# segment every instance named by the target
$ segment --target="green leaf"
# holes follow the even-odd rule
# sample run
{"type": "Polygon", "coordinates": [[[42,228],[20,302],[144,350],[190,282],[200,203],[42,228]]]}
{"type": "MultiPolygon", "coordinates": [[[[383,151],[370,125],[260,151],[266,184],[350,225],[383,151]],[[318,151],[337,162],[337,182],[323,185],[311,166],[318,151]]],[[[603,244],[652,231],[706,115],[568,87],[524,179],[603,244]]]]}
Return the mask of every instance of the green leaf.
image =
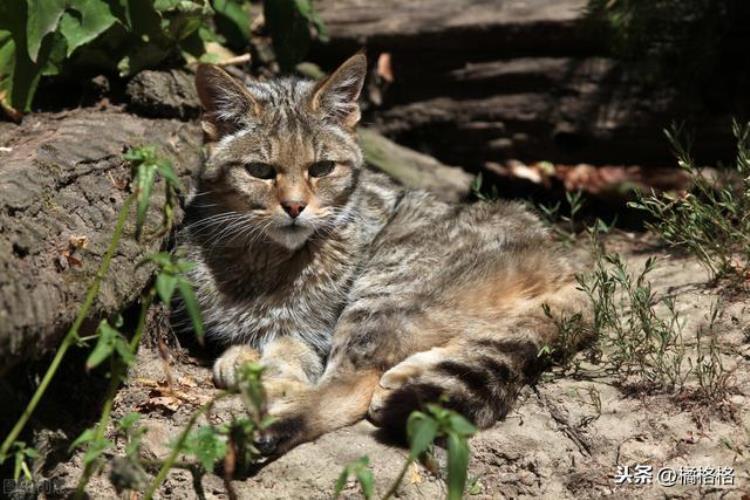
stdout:
{"type": "Polygon", "coordinates": [[[415,459],[425,452],[433,442],[438,432],[438,422],[431,417],[420,412],[413,412],[410,416],[407,423],[407,433],[409,437],[410,447],[410,454],[411,458],[415,459]]]}
{"type": "Polygon", "coordinates": [[[452,430],[461,436],[470,436],[476,433],[477,430],[475,426],[470,423],[466,418],[459,414],[451,411],[449,417],[450,426],[452,430]]]}
{"type": "Polygon", "coordinates": [[[246,47],[251,37],[250,20],[249,14],[243,7],[244,2],[241,0],[213,0],[212,4],[216,13],[215,20],[218,31],[225,36],[231,46],[236,49],[242,49],[246,47]]]}
{"type": "Polygon", "coordinates": [[[34,459],[39,457],[40,455],[36,449],[27,447],[25,442],[21,441],[14,441],[12,449],[15,449],[14,456],[14,468],[13,477],[14,481],[18,481],[22,473],[28,481],[32,481],[32,474],[26,462],[27,459],[34,459]]]}
{"type": "Polygon", "coordinates": [[[92,427],[83,431],[73,442],[69,447],[69,451],[72,451],[82,445],[91,442],[95,438],[96,434],[95,430],[92,427]]]}
{"type": "Polygon", "coordinates": [[[16,44],[12,37],[11,33],[7,31],[0,31],[0,104],[4,109],[14,110],[12,102],[13,86],[13,72],[15,61],[16,44]]]}
{"type": "Polygon", "coordinates": [[[447,483],[448,489],[447,500],[462,500],[466,481],[469,458],[469,448],[465,438],[461,437],[454,432],[450,432],[447,437],[448,443],[447,483]]]}
{"type": "Polygon", "coordinates": [[[22,454],[16,453],[15,455],[15,459],[13,476],[13,480],[17,482],[20,478],[22,470],[22,465],[24,462],[24,458],[22,454]]]}
{"type": "Polygon", "coordinates": [[[129,366],[133,364],[135,360],[135,356],[131,350],[128,342],[122,336],[118,336],[115,340],[114,347],[117,352],[124,363],[129,366]]]}
{"type": "Polygon", "coordinates": [[[26,32],[27,44],[27,49],[30,60],[35,63],[37,62],[43,39],[48,34],[56,31],[65,10],[67,2],[66,0],[26,0],[28,8],[26,32]]]}
{"type": "Polygon", "coordinates": [[[112,442],[106,439],[100,439],[96,440],[89,441],[89,445],[83,457],[83,461],[84,465],[88,465],[92,463],[98,459],[107,449],[113,446],[112,442]]]}
{"type": "Polygon", "coordinates": [[[198,460],[206,471],[211,472],[213,471],[215,463],[224,458],[227,452],[227,438],[219,434],[215,428],[211,426],[203,426],[190,435],[185,443],[184,448],[185,452],[194,455],[198,460]]]}
{"type": "Polygon", "coordinates": [[[337,499],[340,495],[344,488],[347,480],[350,474],[350,469],[347,465],[342,471],[337,480],[335,484],[334,493],[334,499],[337,499]]]}
{"type": "Polygon", "coordinates": [[[175,172],[171,163],[167,160],[162,160],[157,163],[157,168],[158,172],[167,182],[169,184],[173,186],[178,190],[182,190],[181,182],[179,178],[175,172]]]}
{"type": "Polygon", "coordinates": [[[46,37],[42,44],[36,63],[29,58],[26,35],[26,3],[21,1],[0,1],[0,37],[0,103],[13,117],[21,112],[30,110],[32,99],[38,85],[46,59],[53,45],[52,37],[46,37]]]}
{"type": "Polygon", "coordinates": [[[373,497],[374,491],[374,477],[369,467],[369,457],[363,456],[349,464],[347,464],[338,478],[335,484],[334,494],[334,498],[338,498],[346,484],[348,477],[353,474],[361,486],[364,497],[369,500],[373,497]]]}
{"type": "Polygon", "coordinates": [[[153,163],[157,160],[156,146],[150,145],[146,146],[134,147],[129,149],[124,153],[123,158],[127,161],[137,164],[145,162],[153,163]]]}
{"type": "Polygon", "coordinates": [[[138,168],[135,182],[137,191],[136,229],[136,239],[140,239],[146,215],[149,205],[150,198],[156,178],[156,165],[149,163],[142,163],[138,168]]]}
{"type": "Polygon", "coordinates": [[[166,270],[170,270],[173,268],[172,257],[169,252],[161,252],[149,255],[138,265],[142,265],[148,262],[152,262],[161,268],[166,270]]]}
{"type": "Polygon", "coordinates": [[[157,275],[156,282],[156,289],[159,296],[166,305],[169,305],[178,280],[176,276],[162,272],[157,275]]]}
{"type": "Polygon", "coordinates": [[[67,53],[68,57],[79,47],[93,40],[115,23],[118,19],[113,15],[108,3],[103,0],[75,0],[71,6],[74,11],[66,11],[60,21],[60,31],[67,41],[67,53]]]}
{"type": "Polygon", "coordinates": [[[130,429],[140,420],[141,416],[138,412],[130,412],[118,420],[117,424],[120,429],[126,431],[130,429]]]}
{"type": "Polygon", "coordinates": [[[318,38],[323,42],[328,42],[328,33],[323,21],[315,9],[311,0],[295,0],[298,10],[308,21],[314,27],[317,32],[318,38]]]}
{"type": "Polygon", "coordinates": [[[182,297],[187,313],[191,320],[197,339],[201,344],[203,341],[205,332],[201,314],[194,292],[190,283],[185,278],[180,278],[178,281],[178,288],[182,297]]]}
{"type": "Polygon", "coordinates": [[[90,370],[96,367],[111,355],[115,347],[115,341],[120,334],[117,330],[110,326],[106,320],[102,320],[99,325],[97,331],[98,338],[96,346],[87,359],[86,364],[86,369],[90,370]]]}
{"type": "Polygon", "coordinates": [[[356,470],[356,476],[362,488],[363,494],[366,500],[372,499],[374,494],[374,477],[372,471],[368,468],[363,467],[356,470]]]}

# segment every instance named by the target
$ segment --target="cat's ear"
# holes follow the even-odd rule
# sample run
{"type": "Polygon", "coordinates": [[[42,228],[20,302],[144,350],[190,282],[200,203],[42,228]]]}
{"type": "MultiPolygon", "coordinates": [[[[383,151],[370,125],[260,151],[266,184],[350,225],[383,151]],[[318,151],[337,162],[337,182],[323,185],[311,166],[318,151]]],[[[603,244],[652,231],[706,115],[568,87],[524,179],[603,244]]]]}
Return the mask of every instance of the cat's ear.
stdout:
{"type": "Polygon", "coordinates": [[[316,84],[312,94],[311,107],[314,112],[321,112],[348,128],[354,128],[360,119],[360,112],[358,100],[363,87],[367,71],[367,61],[364,53],[359,52],[347,60],[335,71],[328,77],[316,84]]]}
{"type": "Polygon", "coordinates": [[[261,108],[258,102],[252,95],[247,88],[219,67],[211,64],[200,64],[197,69],[195,82],[199,98],[205,111],[202,124],[207,136],[212,140],[217,140],[223,136],[237,131],[251,118],[260,114],[261,108]]]}

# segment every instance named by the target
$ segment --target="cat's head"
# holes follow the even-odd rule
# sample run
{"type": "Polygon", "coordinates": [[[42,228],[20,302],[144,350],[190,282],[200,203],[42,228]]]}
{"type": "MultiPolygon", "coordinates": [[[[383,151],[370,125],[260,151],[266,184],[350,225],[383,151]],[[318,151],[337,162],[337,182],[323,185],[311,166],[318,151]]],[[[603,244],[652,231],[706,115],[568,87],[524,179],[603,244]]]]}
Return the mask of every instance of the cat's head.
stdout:
{"type": "Polygon", "coordinates": [[[357,103],[368,67],[365,56],[359,53],[349,59],[327,78],[319,82],[285,79],[265,82],[255,81],[246,87],[217,66],[200,65],[197,72],[196,85],[204,111],[203,128],[210,140],[215,141],[201,183],[201,188],[219,208],[212,210],[217,218],[237,225],[236,238],[267,238],[289,249],[299,248],[317,231],[329,230],[350,216],[348,204],[362,166],[362,155],[354,133],[361,114],[357,103]]]}

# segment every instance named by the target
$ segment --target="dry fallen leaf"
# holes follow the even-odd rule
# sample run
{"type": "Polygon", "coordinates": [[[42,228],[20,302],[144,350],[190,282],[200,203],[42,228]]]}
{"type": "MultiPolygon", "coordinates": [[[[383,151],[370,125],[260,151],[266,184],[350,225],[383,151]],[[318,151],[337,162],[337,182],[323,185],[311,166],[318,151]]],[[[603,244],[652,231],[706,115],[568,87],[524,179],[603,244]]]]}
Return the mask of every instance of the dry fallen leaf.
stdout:
{"type": "Polygon", "coordinates": [[[148,395],[148,400],[139,404],[136,408],[140,411],[166,411],[172,413],[176,411],[184,404],[188,404],[196,406],[206,403],[210,398],[210,396],[191,390],[197,387],[197,383],[191,377],[178,377],[176,386],[170,386],[166,380],[162,381],[158,381],[143,378],[135,379],[135,382],[139,385],[151,388],[148,395]]]}
{"type": "Polygon", "coordinates": [[[423,482],[423,478],[419,471],[419,467],[416,463],[412,463],[409,480],[409,484],[419,484],[423,482]]]}
{"type": "Polygon", "coordinates": [[[82,248],[86,248],[88,241],[87,236],[70,235],[69,240],[69,246],[74,249],[82,248]]]}
{"type": "Polygon", "coordinates": [[[139,412],[162,411],[162,412],[166,411],[172,413],[176,412],[181,407],[183,403],[181,400],[175,397],[161,396],[150,397],[146,402],[140,404],[136,407],[139,412]]]}

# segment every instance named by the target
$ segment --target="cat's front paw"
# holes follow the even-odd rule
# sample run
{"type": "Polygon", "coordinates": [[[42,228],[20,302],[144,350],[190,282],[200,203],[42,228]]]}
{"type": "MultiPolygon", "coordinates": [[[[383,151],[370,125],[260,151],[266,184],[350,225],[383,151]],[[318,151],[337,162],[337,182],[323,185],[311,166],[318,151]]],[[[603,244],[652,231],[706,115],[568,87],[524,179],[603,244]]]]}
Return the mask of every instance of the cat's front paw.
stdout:
{"type": "Polygon", "coordinates": [[[246,363],[259,361],[260,355],[258,351],[247,345],[237,345],[229,348],[215,361],[213,368],[213,381],[216,387],[222,389],[236,389],[238,382],[237,369],[246,363]]]}
{"type": "Polygon", "coordinates": [[[276,417],[276,420],[268,427],[259,433],[254,443],[256,448],[263,456],[270,457],[278,456],[288,451],[295,446],[309,439],[307,422],[304,416],[300,415],[289,415],[281,417],[276,417]]]}

